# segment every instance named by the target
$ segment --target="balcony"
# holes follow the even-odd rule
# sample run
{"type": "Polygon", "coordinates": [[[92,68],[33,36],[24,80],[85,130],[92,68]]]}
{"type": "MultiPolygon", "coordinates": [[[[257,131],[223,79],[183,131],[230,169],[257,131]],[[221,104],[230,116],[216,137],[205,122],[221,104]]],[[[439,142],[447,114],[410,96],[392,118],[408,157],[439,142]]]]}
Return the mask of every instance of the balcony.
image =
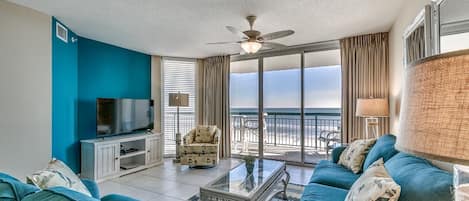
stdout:
{"type": "MultiPolygon", "coordinates": [[[[264,157],[273,159],[299,162],[301,159],[301,124],[300,113],[282,112],[277,112],[273,113],[265,113],[264,118],[265,123],[264,130],[264,157]]],[[[317,163],[318,161],[326,158],[327,145],[332,146],[336,143],[340,143],[340,130],[341,126],[340,113],[305,113],[304,129],[305,163],[317,163]],[[333,134],[332,136],[326,137],[327,134],[333,134]]],[[[243,112],[240,112],[231,114],[231,126],[232,154],[239,156],[258,153],[258,118],[257,113],[243,112]]],[[[180,113],[180,129],[184,136],[194,126],[194,113],[180,113]]],[[[173,135],[165,135],[166,146],[165,153],[175,153],[175,136],[173,135]]],[[[167,125],[165,129],[166,133],[171,133],[175,133],[176,129],[175,125],[176,119],[176,113],[165,119],[167,125]]]]}
{"type": "MultiPolygon", "coordinates": [[[[276,113],[264,113],[264,157],[273,159],[300,162],[301,160],[301,122],[300,113],[289,113],[280,112],[276,113]]],[[[310,163],[314,163],[326,158],[327,144],[331,147],[336,143],[340,142],[340,132],[341,122],[339,113],[305,113],[304,130],[305,162],[310,163]],[[327,138],[327,134],[334,134],[327,138]]],[[[256,113],[238,113],[231,116],[232,150],[232,154],[237,155],[258,154],[258,117],[256,113]]]]}

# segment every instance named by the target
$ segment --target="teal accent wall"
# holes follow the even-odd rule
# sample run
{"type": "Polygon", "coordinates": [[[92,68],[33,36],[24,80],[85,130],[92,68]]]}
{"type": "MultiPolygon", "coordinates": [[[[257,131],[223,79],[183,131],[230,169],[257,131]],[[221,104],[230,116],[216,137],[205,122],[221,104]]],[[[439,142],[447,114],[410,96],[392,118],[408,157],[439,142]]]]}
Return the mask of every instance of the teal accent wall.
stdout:
{"type": "Polygon", "coordinates": [[[79,45],[78,52],[78,109],[78,132],[81,139],[90,139],[96,137],[96,98],[130,98],[151,99],[151,56],[146,54],[122,48],[96,41],[80,37],[78,41],[79,45]]]}
{"type": "Polygon", "coordinates": [[[100,97],[117,98],[151,98],[151,56],[149,55],[115,46],[78,36],[68,28],[68,44],[55,36],[55,24],[58,20],[53,17],[52,22],[52,156],[65,162],[74,172],[80,172],[80,139],[96,138],[96,98],[100,97]],[[79,40],[73,43],[70,37],[74,37],[79,40]]]}
{"type": "Polygon", "coordinates": [[[77,132],[78,78],[78,43],[71,40],[72,37],[77,38],[77,35],[68,28],[68,41],[67,43],[56,37],[56,19],[52,17],[52,156],[63,161],[75,171],[79,171],[79,137],[77,132]]]}

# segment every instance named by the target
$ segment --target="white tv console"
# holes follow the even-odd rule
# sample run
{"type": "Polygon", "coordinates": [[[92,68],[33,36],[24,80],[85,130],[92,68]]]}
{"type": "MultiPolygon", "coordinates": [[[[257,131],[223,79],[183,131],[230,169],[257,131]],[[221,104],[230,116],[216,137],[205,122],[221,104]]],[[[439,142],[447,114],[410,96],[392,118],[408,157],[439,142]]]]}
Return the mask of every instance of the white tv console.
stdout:
{"type": "Polygon", "coordinates": [[[140,133],[142,134],[134,134],[112,137],[87,140],[81,140],[81,177],[100,182],[145,169],[154,166],[158,165],[163,163],[163,137],[160,133],[152,134],[140,133]],[[134,148],[134,152],[125,153],[121,153],[121,144],[126,149],[134,148]]]}

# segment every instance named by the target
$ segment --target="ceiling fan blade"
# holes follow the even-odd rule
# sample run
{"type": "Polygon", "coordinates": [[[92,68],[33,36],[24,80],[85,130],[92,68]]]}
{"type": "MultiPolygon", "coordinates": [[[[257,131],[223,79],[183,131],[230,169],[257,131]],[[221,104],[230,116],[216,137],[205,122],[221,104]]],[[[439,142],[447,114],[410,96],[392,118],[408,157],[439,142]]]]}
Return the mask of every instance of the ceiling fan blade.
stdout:
{"type": "Polygon", "coordinates": [[[231,41],[229,42],[220,42],[206,43],[208,45],[215,45],[230,44],[238,44],[242,42],[240,41],[231,41]]]}
{"type": "Polygon", "coordinates": [[[285,37],[291,35],[295,33],[293,30],[282,30],[284,31],[280,31],[266,34],[262,35],[261,36],[261,37],[264,41],[277,39],[280,38],[285,37]]]}
{"type": "Polygon", "coordinates": [[[239,37],[243,39],[247,39],[248,37],[247,35],[240,31],[236,28],[231,26],[226,26],[227,29],[234,34],[239,36],[239,37]]]}
{"type": "Polygon", "coordinates": [[[263,42],[263,47],[271,49],[277,49],[289,47],[287,46],[279,43],[271,42],[263,42]]]}

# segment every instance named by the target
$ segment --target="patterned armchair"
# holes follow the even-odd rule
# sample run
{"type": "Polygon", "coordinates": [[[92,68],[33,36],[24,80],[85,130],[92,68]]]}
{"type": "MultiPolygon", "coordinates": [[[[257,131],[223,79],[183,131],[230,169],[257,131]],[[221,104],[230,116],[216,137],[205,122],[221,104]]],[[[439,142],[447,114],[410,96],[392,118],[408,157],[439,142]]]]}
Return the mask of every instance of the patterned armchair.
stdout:
{"type": "Polygon", "coordinates": [[[184,136],[183,140],[183,144],[180,148],[181,160],[181,165],[198,166],[216,166],[219,161],[219,139],[221,131],[215,126],[198,126],[191,130],[188,134],[184,136]]]}

